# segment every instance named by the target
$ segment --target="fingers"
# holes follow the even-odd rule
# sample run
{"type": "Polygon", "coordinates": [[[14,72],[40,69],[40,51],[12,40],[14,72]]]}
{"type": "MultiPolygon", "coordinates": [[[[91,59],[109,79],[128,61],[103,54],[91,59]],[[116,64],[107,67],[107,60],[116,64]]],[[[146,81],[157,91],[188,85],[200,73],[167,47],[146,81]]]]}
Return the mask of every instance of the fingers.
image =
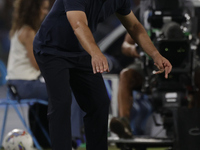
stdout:
{"type": "Polygon", "coordinates": [[[101,63],[94,63],[92,64],[93,68],[93,72],[94,74],[98,73],[109,72],[108,62],[107,64],[107,62],[103,62],[101,63]]]}
{"type": "Polygon", "coordinates": [[[107,62],[103,62],[103,67],[104,71],[103,69],[104,72],[109,72],[109,67],[107,62]]]}
{"type": "Polygon", "coordinates": [[[162,70],[156,71],[155,70],[151,73],[155,74],[159,74],[164,72],[166,70],[162,70]]]}
{"type": "Polygon", "coordinates": [[[165,73],[165,77],[167,80],[168,76],[168,73],[166,71],[165,73]]]}
{"type": "Polygon", "coordinates": [[[168,78],[168,74],[170,73],[172,69],[172,64],[171,66],[170,62],[165,62],[161,65],[157,65],[159,64],[154,63],[157,67],[159,70],[160,71],[153,71],[153,74],[157,74],[162,73],[165,71],[165,78],[167,79],[168,78]]]}
{"type": "Polygon", "coordinates": [[[96,69],[94,65],[92,64],[93,69],[93,73],[96,74],[96,69]]]}
{"type": "Polygon", "coordinates": [[[161,65],[160,65],[156,63],[153,64],[160,70],[161,70],[165,71],[164,70],[163,64],[161,65]]]}
{"type": "Polygon", "coordinates": [[[162,65],[164,65],[165,73],[165,77],[167,80],[168,77],[169,72],[170,73],[172,69],[172,64],[171,66],[170,62],[166,62],[162,65]]]}
{"type": "Polygon", "coordinates": [[[166,67],[165,68],[165,78],[167,79],[168,78],[168,74],[171,72],[172,68],[172,66],[168,66],[166,67]]]}

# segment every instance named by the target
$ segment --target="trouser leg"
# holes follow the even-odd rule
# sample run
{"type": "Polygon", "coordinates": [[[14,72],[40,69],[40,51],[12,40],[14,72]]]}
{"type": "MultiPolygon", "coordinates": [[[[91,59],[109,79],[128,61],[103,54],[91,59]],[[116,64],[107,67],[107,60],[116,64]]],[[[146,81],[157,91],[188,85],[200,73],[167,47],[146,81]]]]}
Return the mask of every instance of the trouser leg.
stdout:
{"type": "Polygon", "coordinates": [[[76,99],[81,108],[87,113],[84,117],[84,121],[86,140],[86,146],[87,150],[108,150],[107,145],[108,117],[110,100],[109,100],[102,76],[100,73],[94,74],[93,74],[91,65],[90,61],[91,57],[87,57],[82,60],[80,60],[79,65],[80,66],[75,69],[70,70],[70,84],[73,91],[76,99]],[[83,63],[80,62],[85,62],[83,63]]]}
{"type": "Polygon", "coordinates": [[[82,118],[85,114],[80,108],[76,101],[75,97],[74,96],[72,92],[72,97],[71,112],[71,121],[72,137],[73,141],[76,138],[82,139],[82,136],[81,131],[83,126],[83,122],[82,118]]]}
{"type": "Polygon", "coordinates": [[[71,150],[71,134],[70,117],[71,95],[70,86],[71,85],[73,91],[76,99],[81,108],[87,113],[84,118],[85,132],[86,136],[87,150],[107,150],[107,136],[108,120],[109,100],[102,76],[98,73],[99,74],[93,74],[92,70],[91,61],[91,57],[87,56],[76,58],[67,58],[65,59],[57,57],[51,56],[36,55],[36,59],[39,65],[42,74],[45,80],[49,97],[49,102],[48,115],[49,121],[50,135],[52,143],[52,150],[71,150]],[[69,79],[71,81],[69,86],[69,79]]]}
{"type": "Polygon", "coordinates": [[[36,53],[36,59],[40,68],[42,74],[45,80],[49,97],[48,115],[50,136],[52,144],[52,150],[71,150],[71,125],[70,118],[71,96],[71,92],[69,82],[69,66],[67,66],[67,61],[64,59],[56,57],[49,55],[37,55],[36,53]]]}

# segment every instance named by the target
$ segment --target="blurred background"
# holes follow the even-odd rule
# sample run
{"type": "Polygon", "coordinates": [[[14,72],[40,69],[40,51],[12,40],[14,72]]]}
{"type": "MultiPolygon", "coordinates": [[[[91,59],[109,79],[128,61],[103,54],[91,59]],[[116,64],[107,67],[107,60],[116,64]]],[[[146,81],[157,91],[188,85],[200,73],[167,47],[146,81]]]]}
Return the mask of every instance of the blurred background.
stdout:
{"type": "MultiPolygon", "coordinates": [[[[98,25],[97,31],[94,33],[94,37],[99,46],[102,51],[106,56],[108,60],[110,69],[110,73],[104,74],[104,77],[108,93],[111,99],[111,108],[110,117],[114,116],[118,116],[117,99],[118,86],[119,78],[120,71],[133,61],[133,58],[123,55],[121,50],[121,46],[123,42],[126,32],[119,21],[114,14],[108,18],[102,23],[98,25]]],[[[14,0],[0,0],[0,59],[7,67],[8,56],[10,48],[10,41],[9,32],[11,28],[11,22],[13,10],[13,4],[14,0]]],[[[200,37],[200,0],[188,0],[189,4],[192,4],[192,12],[195,19],[191,21],[193,25],[188,27],[185,32],[190,32],[194,39],[190,39],[196,47],[195,52],[195,58],[199,60],[200,51],[200,47],[198,41],[200,37]]],[[[150,125],[145,128],[145,134],[151,136],[156,135],[156,137],[161,137],[166,136],[166,131],[161,127],[156,127],[153,122],[153,119],[149,119],[145,121],[150,125]]],[[[14,128],[16,127],[23,128],[22,125],[15,115],[13,109],[10,112],[10,119],[8,120],[7,127],[5,131],[6,134],[14,128]]],[[[131,0],[131,5],[133,12],[138,13],[137,10],[141,3],[140,0],[135,0],[131,0]]],[[[6,84],[0,87],[0,99],[6,98],[7,90],[6,84]]],[[[0,124],[3,119],[3,115],[4,107],[0,107],[0,124]]],[[[28,121],[28,115],[27,117],[28,108],[24,107],[26,121],[28,121]]],[[[120,149],[115,145],[111,145],[110,149],[120,149]]],[[[155,115],[158,121],[163,121],[160,116],[155,115]]],[[[109,131],[110,137],[115,137],[117,136],[109,131]]],[[[51,8],[55,0],[50,0],[50,6],[51,8]]],[[[200,130],[198,122],[196,123],[198,126],[198,134],[200,130]]],[[[121,150],[131,150],[123,147],[121,150]]],[[[137,15],[141,17],[141,23],[144,18],[137,14],[137,15]]],[[[196,61],[197,65],[200,65],[199,61],[196,61]]],[[[198,139],[200,142],[200,135],[198,135],[198,139]]],[[[175,60],[179,58],[173,57],[174,61],[175,60]]],[[[141,0],[143,2],[149,0],[141,0]]],[[[191,150],[199,150],[198,148],[191,150]]],[[[189,7],[190,9],[190,5],[185,5],[189,7]]],[[[149,28],[147,24],[146,29],[149,28]]],[[[85,149],[84,145],[82,149],[85,149]]],[[[111,138],[111,143],[113,142],[111,138]]],[[[156,148],[151,149],[156,150],[156,148]]],[[[185,150],[190,150],[189,148],[185,150]]],[[[153,36],[156,37],[156,35],[153,36]]],[[[141,98],[144,99],[144,97],[141,98]]]]}
{"type": "MultiPolygon", "coordinates": [[[[7,63],[7,60],[10,46],[9,31],[11,28],[11,23],[13,8],[13,4],[14,0],[0,0],[0,59],[7,63]]],[[[98,30],[94,35],[97,42],[110,33],[116,27],[120,24],[120,23],[114,15],[110,17],[105,21],[105,22],[99,25],[98,30]]],[[[132,7],[134,8],[139,4],[139,0],[133,0],[132,3],[132,7]]],[[[50,7],[52,6],[55,0],[50,0],[50,7]]]]}

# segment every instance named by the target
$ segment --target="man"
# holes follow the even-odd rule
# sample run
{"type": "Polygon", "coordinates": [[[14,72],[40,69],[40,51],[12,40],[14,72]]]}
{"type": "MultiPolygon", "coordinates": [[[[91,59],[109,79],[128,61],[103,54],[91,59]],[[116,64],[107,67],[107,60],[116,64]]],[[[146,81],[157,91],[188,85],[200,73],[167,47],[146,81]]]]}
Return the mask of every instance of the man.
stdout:
{"type": "Polygon", "coordinates": [[[71,150],[71,137],[70,114],[71,97],[70,86],[79,105],[86,114],[84,117],[84,121],[86,140],[86,150],[107,150],[107,130],[108,122],[109,100],[101,73],[105,72],[109,72],[108,63],[106,58],[96,44],[92,34],[96,29],[98,23],[103,21],[114,12],[125,27],[131,36],[144,50],[148,54],[152,57],[156,65],[159,69],[157,73],[165,72],[166,79],[172,68],[171,64],[168,60],[161,56],[150,40],[145,30],[135,17],[130,8],[130,0],[124,0],[57,0],[42,25],[34,40],[34,50],[35,56],[43,76],[46,82],[48,93],[50,98],[49,103],[48,113],[50,134],[53,150],[71,150]]]}

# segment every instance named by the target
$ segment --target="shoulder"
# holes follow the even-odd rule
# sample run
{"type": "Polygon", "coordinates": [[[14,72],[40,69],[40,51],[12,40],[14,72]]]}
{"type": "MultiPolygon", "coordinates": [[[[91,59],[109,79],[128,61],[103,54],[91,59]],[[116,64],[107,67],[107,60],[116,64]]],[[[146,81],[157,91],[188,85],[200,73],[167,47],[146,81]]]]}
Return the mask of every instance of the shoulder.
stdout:
{"type": "Polygon", "coordinates": [[[20,35],[26,38],[30,37],[31,36],[35,36],[35,32],[36,33],[30,26],[25,26],[23,27],[22,27],[20,31],[20,35]]]}
{"type": "Polygon", "coordinates": [[[21,42],[24,43],[29,40],[30,40],[34,39],[36,32],[29,26],[24,26],[19,30],[19,34],[18,37],[21,42]]]}

